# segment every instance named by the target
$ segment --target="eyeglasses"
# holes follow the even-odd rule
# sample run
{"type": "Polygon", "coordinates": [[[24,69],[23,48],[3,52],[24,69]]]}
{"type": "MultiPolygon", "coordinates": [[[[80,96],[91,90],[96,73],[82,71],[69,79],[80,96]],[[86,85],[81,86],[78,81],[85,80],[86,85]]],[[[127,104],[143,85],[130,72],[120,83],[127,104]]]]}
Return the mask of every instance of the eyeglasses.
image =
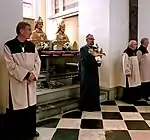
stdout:
{"type": "Polygon", "coordinates": [[[93,38],[86,38],[90,40],[96,40],[93,38]]]}

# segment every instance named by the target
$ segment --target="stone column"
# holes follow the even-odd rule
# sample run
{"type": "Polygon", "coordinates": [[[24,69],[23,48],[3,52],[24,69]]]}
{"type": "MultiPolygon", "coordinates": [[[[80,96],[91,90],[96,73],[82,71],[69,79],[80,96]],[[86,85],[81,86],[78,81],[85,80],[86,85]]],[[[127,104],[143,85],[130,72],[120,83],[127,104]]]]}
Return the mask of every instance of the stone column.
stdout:
{"type": "Polygon", "coordinates": [[[129,0],[83,0],[79,1],[79,43],[80,47],[84,45],[85,43],[85,36],[89,33],[93,34],[94,35],[96,40],[95,40],[99,45],[99,46],[103,48],[106,53],[107,57],[103,57],[103,61],[102,65],[100,69],[100,86],[106,88],[106,89],[110,89],[121,85],[121,57],[122,53],[127,46],[128,45],[129,33],[129,0]]]}
{"type": "Polygon", "coordinates": [[[8,93],[8,77],[6,68],[4,63],[3,54],[3,46],[5,42],[15,37],[16,35],[16,27],[17,23],[23,19],[23,5],[22,0],[17,0],[13,1],[7,0],[0,0],[0,15],[1,19],[0,28],[0,115],[3,112],[6,106],[6,93],[8,93]]]}

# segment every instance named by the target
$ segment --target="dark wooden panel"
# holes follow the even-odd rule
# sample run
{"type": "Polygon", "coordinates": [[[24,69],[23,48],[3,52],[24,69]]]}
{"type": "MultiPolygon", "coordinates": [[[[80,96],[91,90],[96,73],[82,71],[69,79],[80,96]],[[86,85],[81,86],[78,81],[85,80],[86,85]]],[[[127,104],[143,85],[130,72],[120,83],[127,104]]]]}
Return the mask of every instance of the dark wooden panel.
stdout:
{"type": "Polygon", "coordinates": [[[129,40],[133,39],[136,40],[138,39],[138,0],[129,0],[129,40]]]}

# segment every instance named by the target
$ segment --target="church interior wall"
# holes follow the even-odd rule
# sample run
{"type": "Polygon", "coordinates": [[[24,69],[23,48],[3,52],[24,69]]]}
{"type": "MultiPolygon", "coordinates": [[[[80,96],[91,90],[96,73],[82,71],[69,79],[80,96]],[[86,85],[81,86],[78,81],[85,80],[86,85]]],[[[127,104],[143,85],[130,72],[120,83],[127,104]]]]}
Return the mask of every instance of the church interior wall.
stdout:
{"type": "Polygon", "coordinates": [[[42,17],[44,23],[43,24],[43,31],[46,32],[46,0],[33,0],[34,2],[33,1],[34,15],[34,20],[37,20],[39,16],[42,17]]]}
{"type": "Polygon", "coordinates": [[[8,76],[6,72],[6,68],[4,64],[3,55],[3,47],[5,42],[10,39],[14,38],[16,36],[15,29],[18,22],[22,20],[23,11],[22,4],[22,0],[11,1],[9,0],[1,0],[0,3],[0,18],[1,16],[0,31],[1,31],[0,34],[0,110],[6,105],[4,101],[6,101],[5,98],[6,93],[8,93],[8,76]],[[8,8],[6,8],[7,6],[8,8]],[[9,10],[7,9],[9,8],[9,10]]]}
{"type": "Polygon", "coordinates": [[[48,27],[47,32],[46,32],[49,40],[54,40],[56,38],[57,26],[58,23],[57,22],[58,19],[57,18],[55,19],[49,20],[48,18],[47,25],[48,27]]]}
{"type": "Polygon", "coordinates": [[[129,1],[127,0],[112,0],[114,1],[110,1],[110,63],[111,67],[110,76],[110,88],[122,85],[122,72],[121,57],[123,52],[128,45],[129,35],[129,1]]]}
{"type": "Polygon", "coordinates": [[[27,8],[23,8],[23,17],[24,21],[26,21],[31,24],[31,25],[34,30],[35,20],[38,19],[39,16],[41,16],[44,22],[43,29],[44,33],[46,30],[46,0],[23,0],[23,2],[30,3],[31,3],[31,5],[27,4],[26,3],[27,7],[26,5],[27,8]]]}
{"type": "MultiPolygon", "coordinates": [[[[44,21],[44,30],[50,40],[55,39],[55,35],[57,30],[57,22],[60,18],[64,18],[66,25],[66,33],[69,37],[71,42],[77,41],[80,47],[85,45],[85,37],[89,32],[95,36],[95,42],[98,43],[99,47],[102,47],[107,56],[103,58],[103,64],[99,70],[100,78],[100,86],[107,88],[112,88],[121,85],[121,55],[124,49],[127,47],[129,38],[129,1],[125,0],[112,0],[114,1],[108,0],[94,0],[91,4],[91,0],[85,0],[79,1],[78,7],[56,14],[53,13],[54,8],[51,0],[33,0],[33,5],[34,11],[32,17],[24,17],[31,22],[33,27],[33,20],[41,16],[44,21]],[[88,10],[92,7],[92,10],[88,10]]],[[[10,38],[15,35],[14,29],[18,21],[22,19],[23,12],[21,0],[10,3],[8,4],[15,5],[12,7],[19,7],[17,8],[13,8],[8,11],[4,13],[5,10],[3,5],[8,3],[8,0],[4,0],[6,2],[2,1],[0,14],[2,14],[3,21],[0,26],[2,30],[5,30],[1,39],[0,40],[1,45],[10,38]],[[11,20],[11,22],[8,22],[8,19],[11,20]],[[5,26],[7,22],[8,26],[5,26]]],[[[149,29],[150,22],[149,18],[144,13],[149,13],[149,9],[150,1],[148,0],[139,0],[138,13],[138,38],[146,37],[150,38],[150,27],[149,29]]],[[[2,74],[2,66],[0,71],[2,74]]],[[[6,82],[0,82],[1,84],[6,82]]]]}
{"type": "MultiPolygon", "coordinates": [[[[121,54],[128,44],[129,35],[129,1],[125,0],[120,1],[118,0],[114,0],[113,2],[109,0],[102,1],[94,0],[92,4],[91,3],[86,0],[79,1],[78,7],[71,9],[67,11],[63,11],[56,14],[54,12],[54,1],[46,0],[46,11],[45,16],[46,32],[48,39],[52,40],[55,39],[57,28],[57,22],[60,18],[64,18],[66,25],[66,33],[69,37],[72,43],[75,39],[78,42],[79,46],[83,46],[85,43],[85,37],[89,32],[95,35],[96,41],[99,45],[99,46],[103,48],[107,55],[106,57],[103,57],[103,64],[100,70],[100,81],[102,87],[110,88],[121,85],[121,54]],[[79,17],[75,15],[71,16],[72,12],[79,13],[79,17]],[[91,7],[91,4],[94,10],[89,10],[91,7]]],[[[35,15],[40,14],[41,8],[37,7],[36,11],[38,11],[35,15]]],[[[62,11],[62,2],[60,8],[62,11]]],[[[40,3],[40,0],[36,3],[40,3]]]]}
{"type": "Polygon", "coordinates": [[[71,43],[74,43],[72,42],[77,41],[77,45],[78,43],[78,29],[79,31],[78,26],[78,15],[74,16],[72,16],[64,19],[66,26],[66,34],[67,34],[69,38],[71,43]]]}
{"type": "Polygon", "coordinates": [[[41,12],[41,16],[43,19],[44,23],[43,27],[43,31],[46,32],[46,0],[42,0],[41,3],[41,10],[42,8],[41,12]]]}
{"type": "Polygon", "coordinates": [[[53,31],[52,33],[53,27],[53,21],[49,19],[52,14],[53,14],[53,10],[54,6],[53,5],[53,1],[51,0],[46,0],[46,17],[45,15],[46,19],[46,28],[44,29],[46,29],[45,33],[47,34],[47,38],[50,40],[54,39],[53,38],[53,31]]]}
{"type": "MultiPolygon", "coordinates": [[[[144,37],[146,37],[150,38],[150,17],[149,19],[150,7],[149,9],[150,5],[150,0],[138,0],[139,5],[138,6],[138,35],[139,45],[140,43],[140,39],[144,37]]],[[[150,50],[150,46],[148,49],[150,50]]]]}

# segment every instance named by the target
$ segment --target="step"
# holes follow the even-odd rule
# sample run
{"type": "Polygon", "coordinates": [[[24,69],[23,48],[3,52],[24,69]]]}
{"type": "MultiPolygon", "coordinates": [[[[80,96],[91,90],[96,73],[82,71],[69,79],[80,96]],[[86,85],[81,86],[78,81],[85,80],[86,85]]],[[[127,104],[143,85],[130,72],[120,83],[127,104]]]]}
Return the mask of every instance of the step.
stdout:
{"type": "Polygon", "coordinates": [[[37,122],[40,122],[44,120],[53,116],[55,116],[59,114],[61,114],[68,111],[76,109],[79,107],[79,98],[75,97],[77,98],[73,97],[75,98],[69,98],[68,96],[68,98],[57,101],[52,103],[52,102],[44,104],[38,105],[37,114],[37,122]]]}
{"type": "MultiPolygon", "coordinates": [[[[64,112],[76,109],[79,107],[79,98],[80,92],[79,94],[80,88],[79,90],[79,85],[70,85],[72,86],[68,86],[56,89],[47,89],[41,90],[37,92],[38,107],[37,112],[37,122],[39,122],[49,118],[57,115],[60,114],[64,113],[64,112]]],[[[102,90],[101,89],[100,102],[106,101],[107,99],[107,95],[108,95],[106,91],[102,90]]]]}
{"type": "Polygon", "coordinates": [[[107,100],[108,98],[106,93],[104,92],[103,91],[100,95],[100,102],[108,101],[107,100]]]}
{"type": "MultiPolygon", "coordinates": [[[[79,105],[79,98],[71,98],[67,97],[69,98],[59,100],[59,101],[52,102],[39,105],[38,104],[37,115],[37,122],[40,122],[52,117],[58,115],[58,114],[62,114],[66,112],[71,110],[78,109],[79,105]]],[[[100,97],[100,102],[106,101],[107,99],[107,98],[106,94],[101,94],[100,97]]]]}
{"type": "Polygon", "coordinates": [[[80,93],[79,89],[79,85],[70,85],[72,86],[67,86],[56,89],[43,89],[37,92],[37,100],[38,104],[46,103],[47,102],[54,102],[60,99],[61,99],[69,97],[79,97],[79,93],[80,93]]]}

